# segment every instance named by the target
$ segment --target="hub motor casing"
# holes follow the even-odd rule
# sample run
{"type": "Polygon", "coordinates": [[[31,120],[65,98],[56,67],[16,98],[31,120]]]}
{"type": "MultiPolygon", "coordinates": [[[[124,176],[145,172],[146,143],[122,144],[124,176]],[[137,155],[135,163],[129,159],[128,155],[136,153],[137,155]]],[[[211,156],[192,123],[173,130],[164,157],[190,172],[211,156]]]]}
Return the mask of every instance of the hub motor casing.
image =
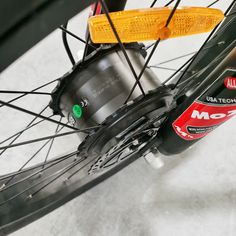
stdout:
{"type": "MultiPolygon", "coordinates": [[[[121,51],[114,51],[106,55],[105,55],[90,63],[84,68],[82,68],[75,72],[70,73],[69,78],[61,93],[59,103],[62,114],[67,117],[71,124],[79,128],[87,128],[101,123],[110,115],[122,106],[127,98],[135,82],[135,79],[121,51]],[[84,106],[82,109],[82,115],[79,119],[75,117],[72,111],[74,105],[76,104],[84,106]]],[[[145,92],[146,91],[152,90],[162,85],[151,69],[147,68],[144,73],[140,81],[145,92]]],[[[138,51],[129,49],[127,52],[137,74],[138,75],[144,64],[144,58],[138,51]]],[[[137,86],[132,95],[131,100],[142,94],[137,84],[137,86]]]]}

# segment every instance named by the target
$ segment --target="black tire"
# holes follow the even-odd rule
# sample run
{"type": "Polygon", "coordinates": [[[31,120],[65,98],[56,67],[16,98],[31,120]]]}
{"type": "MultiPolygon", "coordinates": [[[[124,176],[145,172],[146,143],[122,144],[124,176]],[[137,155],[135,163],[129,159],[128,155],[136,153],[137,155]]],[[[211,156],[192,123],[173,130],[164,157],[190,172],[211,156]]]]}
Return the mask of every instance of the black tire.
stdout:
{"type": "MultiPolygon", "coordinates": [[[[3,70],[26,51],[51,32],[93,2],[93,0],[82,1],[70,0],[65,0],[61,1],[57,0],[50,1],[44,0],[38,1],[36,5],[32,0],[25,1],[25,4],[18,6],[18,2],[15,0],[13,1],[8,1],[1,5],[0,22],[4,23],[0,30],[0,49],[1,55],[0,60],[0,71],[3,70]],[[24,35],[31,35],[26,40],[24,35]],[[12,47],[12,45],[17,45],[17,47],[12,47]],[[48,27],[39,27],[45,25],[48,27]]],[[[58,184],[54,184],[51,195],[35,198],[31,198],[31,192],[27,190],[19,197],[15,203],[8,201],[8,197],[15,191],[20,191],[17,188],[8,190],[4,193],[0,192],[0,233],[4,235],[14,231],[39,218],[62,205],[68,201],[81,194],[99,183],[117,172],[134,161],[139,157],[157,141],[154,139],[139,151],[126,160],[120,163],[113,168],[99,174],[91,175],[87,175],[83,181],[78,182],[78,178],[72,181],[66,182],[63,176],[56,182],[60,182],[60,188],[58,184]],[[1,204],[5,202],[7,204],[1,204]]],[[[40,170],[41,164],[26,170],[16,177],[16,181],[21,179],[40,170]]],[[[204,54],[199,54],[195,64],[193,63],[191,69],[202,67],[207,63],[201,59],[210,51],[204,51],[204,54]]],[[[46,168],[57,161],[58,163],[57,168],[61,168],[74,158],[74,155],[68,159],[58,162],[60,159],[53,160],[47,164],[46,168]]],[[[38,180],[38,175],[26,182],[20,187],[29,185],[31,186],[36,184],[38,180]]],[[[11,176],[0,176],[0,187],[6,179],[11,178],[11,176]]],[[[55,168],[49,172],[47,174],[51,179],[51,174],[59,170],[55,168]]],[[[39,190],[41,185],[36,185],[35,191],[39,190]]],[[[94,159],[90,161],[96,161],[94,159]]]]}

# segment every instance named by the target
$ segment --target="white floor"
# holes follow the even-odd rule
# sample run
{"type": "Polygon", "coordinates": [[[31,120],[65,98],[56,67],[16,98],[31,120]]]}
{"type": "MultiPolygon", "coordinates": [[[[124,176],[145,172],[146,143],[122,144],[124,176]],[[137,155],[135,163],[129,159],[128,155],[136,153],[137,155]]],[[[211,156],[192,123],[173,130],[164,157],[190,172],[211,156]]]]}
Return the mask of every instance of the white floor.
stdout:
{"type": "MultiPolygon", "coordinates": [[[[233,118],[191,149],[176,157],[169,157],[164,168],[158,171],[153,169],[141,159],[98,186],[39,220],[12,234],[16,236],[40,235],[51,236],[125,236],[172,236],[176,235],[187,236],[236,236],[236,157],[235,153],[236,139],[236,119],[233,118]]],[[[23,88],[25,90],[51,80],[60,76],[70,68],[70,64],[64,52],[59,30],[48,37],[47,41],[38,45],[0,75],[1,87],[10,89],[14,80],[15,89],[23,88]]],[[[202,35],[166,41],[162,43],[151,63],[155,64],[170,58],[194,51],[198,48],[207,35],[202,35]]],[[[1,139],[13,131],[16,124],[25,124],[25,117],[20,116],[16,113],[1,112],[1,121],[8,117],[7,123],[1,123],[0,135],[1,139]]],[[[71,22],[69,28],[83,38],[85,25],[80,23],[82,18],[88,17],[85,11],[82,16],[74,18],[71,22]]],[[[134,8],[147,6],[147,1],[136,0],[129,3],[128,8],[134,8]]],[[[184,5],[196,5],[205,6],[212,1],[202,1],[186,0],[184,5]]],[[[83,48],[81,44],[71,38],[70,43],[75,52],[83,48]]],[[[176,68],[187,59],[187,58],[164,65],[172,68],[176,68]]],[[[164,79],[171,73],[163,70],[157,70],[158,77],[164,79]]],[[[66,147],[70,148],[71,140],[60,144],[62,151],[66,147]]],[[[225,9],[231,0],[222,1],[218,6],[225,9]]],[[[13,161],[13,151],[8,151],[5,159],[13,161]]],[[[29,105],[36,107],[39,102],[34,98],[29,101],[29,105]]],[[[16,154],[23,158],[26,153],[21,151],[16,154]]],[[[7,168],[7,161],[2,161],[1,166],[7,168]]],[[[26,149],[29,153],[33,151],[26,149]]]]}

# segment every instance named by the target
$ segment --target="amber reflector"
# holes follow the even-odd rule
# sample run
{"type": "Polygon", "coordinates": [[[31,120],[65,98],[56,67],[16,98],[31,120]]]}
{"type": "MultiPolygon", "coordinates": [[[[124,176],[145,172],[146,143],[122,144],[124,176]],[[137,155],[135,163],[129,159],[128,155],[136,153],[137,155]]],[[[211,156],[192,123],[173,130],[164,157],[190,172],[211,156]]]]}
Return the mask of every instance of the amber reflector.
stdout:
{"type": "MultiPolygon", "coordinates": [[[[201,7],[182,7],[177,9],[167,28],[165,28],[166,22],[173,8],[165,7],[163,8],[153,8],[133,10],[129,10],[110,13],[111,18],[120,37],[122,42],[135,42],[139,41],[163,39],[176,37],[197,34],[207,32],[211,30],[223,19],[224,15],[221,10],[201,7]]],[[[94,16],[89,19],[89,29],[92,41],[95,43],[116,43],[117,41],[115,36],[104,13],[100,15],[94,16]]]]}

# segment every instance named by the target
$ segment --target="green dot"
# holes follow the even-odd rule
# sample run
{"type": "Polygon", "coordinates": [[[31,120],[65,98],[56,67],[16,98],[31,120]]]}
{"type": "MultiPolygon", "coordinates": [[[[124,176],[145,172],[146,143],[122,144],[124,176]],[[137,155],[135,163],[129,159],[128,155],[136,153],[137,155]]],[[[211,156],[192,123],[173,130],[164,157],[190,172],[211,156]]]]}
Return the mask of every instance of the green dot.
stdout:
{"type": "Polygon", "coordinates": [[[79,105],[74,105],[72,109],[73,113],[73,116],[74,114],[75,118],[79,118],[77,119],[81,118],[82,114],[82,107],[79,105]]]}

